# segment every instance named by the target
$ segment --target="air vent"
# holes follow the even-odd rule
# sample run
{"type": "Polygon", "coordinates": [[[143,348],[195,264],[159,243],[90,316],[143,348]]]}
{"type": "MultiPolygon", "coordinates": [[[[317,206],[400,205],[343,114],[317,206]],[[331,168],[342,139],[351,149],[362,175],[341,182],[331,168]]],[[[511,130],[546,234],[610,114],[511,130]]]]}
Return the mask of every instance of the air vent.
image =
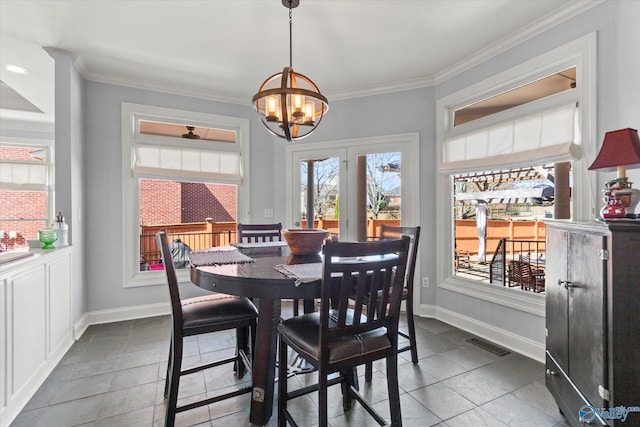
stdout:
{"type": "Polygon", "coordinates": [[[511,353],[505,349],[482,338],[475,337],[466,340],[466,341],[475,345],[485,350],[495,354],[499,356],[504,356],[511,353]]]}

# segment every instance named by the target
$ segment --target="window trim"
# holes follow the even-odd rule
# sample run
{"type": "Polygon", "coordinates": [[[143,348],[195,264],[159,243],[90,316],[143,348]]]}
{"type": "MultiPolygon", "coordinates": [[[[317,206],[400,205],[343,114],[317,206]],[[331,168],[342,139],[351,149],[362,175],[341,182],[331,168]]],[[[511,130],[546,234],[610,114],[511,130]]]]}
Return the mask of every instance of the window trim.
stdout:
{"type": "MultiPolygon", "coordinates": [[[[436,149],[439,168],[443,161],[443,145],[445,138],[495,124],[517,114],[538,111],[566,101],[569,95],[565,92],[535,101],[454,127],[453,122],[454,112],[462,107],[535,80],[573,65],[577,66],[576,75],[578,84],[572,96],[578,104],[581,141],[579,158],[573,160],[573,188],[572,199],[574,220],[580,221],[593,218],[595,214],[596,186],[595,178],[588,173],[588,166],[595,157],[596,149],[596,33],[591,33],[489,78],[479,82],[436,101],[436,149]]],[[[438,206],[436,214],[437,232],[437,287],[475,298],[544,317],[544,296],[539,294],[529,295],[515,290],[472,281],[457,276],[452,272],[454,227],[451,187],[452,173],[438,171],[436,181],[438,206]]]]}
{"type": "MultiPolygon", "coordinates": [[[[237,138],[235,145],[227,142],[204,141],[211,150],[239,153],[242,163],[242,177],[241,181],[205,180],[201,182],[221,183],[237,185],[237,204],[236,211],[239,220],[245,216],[249,209],[250,193],[249,185],[250,179],[250,158],[249,153],[250,133],[250,120],[242,118],[123,102],[121,108],[122,138],[122,179],[123,213],[122,247],[123,261],[123,288],[164,284],[165,280],[165,271],[139,271],[139,265],[134,254],[140,252],[139,225],[137,219],[139,215],[138,183],[141,176],[133,172],[135,146],[141,144],[163,146],[171,146],[179,139],[184,148],[195,148],[202,149],[203,141],[141,134],[137,131],[139,119],[160,121],[177,122],[195,126],[228,129],[236,132],[237,138]]],[[[189,281],[190,273],[186,268],[177,271],[178,280],[182,282],[189,281]]],[[[179,176],[163,176],[157,178],[181,180],[179,176]]],[[[196,182],[192,177],[183,179],[196,182]]]]}
{"type": "MultiPolygon", "coordinates": [[[[50,224],[54,222],[55,214],[55,141],[47,139],[18,137],[0,136],[0,145],[13,146],[23,148],[40,148],[44,147],[47,151],[47,160],[42,163],[33,162],[35,164],[46,165],[46,183],[44,189],[36,189],[26,186],[23,188],[3,188],[12,191],[42,191],[46,193],[46,218],[44,218],[45,224],[50,224]]],[[[18,163],[27,163],[25,162],[15,162],[18,163]]]]}

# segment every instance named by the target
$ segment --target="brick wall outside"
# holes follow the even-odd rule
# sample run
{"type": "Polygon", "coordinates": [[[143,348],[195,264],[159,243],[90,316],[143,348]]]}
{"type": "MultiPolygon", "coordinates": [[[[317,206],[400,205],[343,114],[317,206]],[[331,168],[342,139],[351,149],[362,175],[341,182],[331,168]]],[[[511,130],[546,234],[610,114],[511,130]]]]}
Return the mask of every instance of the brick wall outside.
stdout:
{"type": "MultiPolygon", "coordinates": [[[[27,245],[26,239],[38,239],[37,231],[49,225],[45,220],[28,221],[47,217],[46,202],[46,193],[34,191],[25,192],[17,191],[0,190],[0,232],[0,251],[9,250],[22,247],[27,245]],[[15,233],[15,238],[8,237],[15,233]]],[[[39,149],[34,147],[22,147],[0,146],[0,159],[21,160],[38,162],[29,154],[39,149]]]]}
{"type": "Polygon", "coordinates": [[[235,221],[236,215],[236,186],[228,185],[178,182],[162,180],[140,180],[140,223],[146,225],[155,225],[200,222],[205,222],[205,218],[212,218],[214,222],[222,222],[235,221]]]}
{"type": "Polygon", "coordinates": [[[47,226],[44,220],[28,221],[20,220],[20,218],[28,219],[47,218],[46,205],[46,194],[43,192],[27,192],[0,190],[0,204],[1,208],[0,219],[0,229],[4,232],[0,237],[0,249],[5,250],[13,249],[27,245],[26,239],[37,239],[37,231],[47,226]],[[16,238],[13,239],[9,237],[9,232],[16,232],[16,238]]]}

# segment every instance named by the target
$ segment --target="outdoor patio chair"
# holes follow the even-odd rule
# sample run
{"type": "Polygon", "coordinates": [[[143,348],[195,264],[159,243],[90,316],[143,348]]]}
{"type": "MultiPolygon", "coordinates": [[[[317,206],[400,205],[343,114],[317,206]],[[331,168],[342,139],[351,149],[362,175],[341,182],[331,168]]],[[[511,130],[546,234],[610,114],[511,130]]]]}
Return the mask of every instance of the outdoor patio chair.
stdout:
{"type": "Polygon", "coordinates": [[[510,270],[509,274],[510,286],[520,286],[521,289],[530,290],[536,292],[544,291],[545,285],[544,270],[533,269],[530,263],[518,260],[512,260],[510,264],[510,270]]]}

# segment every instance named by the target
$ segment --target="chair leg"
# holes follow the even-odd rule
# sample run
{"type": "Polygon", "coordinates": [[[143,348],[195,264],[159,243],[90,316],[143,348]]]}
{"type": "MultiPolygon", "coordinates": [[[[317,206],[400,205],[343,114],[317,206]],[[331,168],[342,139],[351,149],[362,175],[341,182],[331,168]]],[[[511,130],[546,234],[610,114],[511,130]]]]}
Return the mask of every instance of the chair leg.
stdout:
{"type": "Polygon", "coordinates": [[[247,335],[248,331],[246,327],[236,328],[236,355],[237,359],[234,363],[234,370],[237,374],[238,378],[243,378],[246,370],[245,366],[242,362],[240,358],[240,351],[242,350],[247,354],[248,345],[248,341],[249,337],[247,335]]]}
{"type": "Polygon", "coordinates": [[[407,325],[410,345],[411,359],[413,364],[417,364],[418,360],[416,340],[415,326],[413,310],[413,303],[412,298],[408,297],[406,301],[407,325]]]}
{"type": "Polygon", "coordinates": [[[294,299],[292,300],[293,308],[293,316],[296,317],[299,315],[299,301],[298,299],[294,299]]]}
{"type": "Polygon", "coordinates": [[[365,364],[365,380],[368,384],[369,383],[372,381],[372,362],[369,362],[365,364]]]}
{"type": "Polygon", "coordinates": [[[182,336],[178,337],[173,337],[171,346],[172,354],[170,357],[171,361],[169,371],[170,375],[168,396],[166,402],[165,427],[173,427],[175,423],[176,410],[179,385],[183,350],[183,345],[182,336]]]}
{"type": "Polygon", "coordinates": [[[396,427],[402,426],[398,379],[397,362],[397,352],[395,352],[386,358],[386,367],[387,371],[389,403],[390,407],[391,421],[391,426],[396,427]]]}
{"type": "Polygon", "coordinates": [[[287,382],[288,372],[287,356],[288,346],[280,339],[279,346],[278,378],[278,427],[286,427],[287,422],[284,413],[287,407],[287,382]]]}
{"type": "Polygon", "coordinates": [[[318,394],[319,416],[319,427],[327,427],[328,423],[328,381],[326,372],[322,369],[320,369],[318,375],[318,394]]]}
{"type": "Polygon", "coordinates": [[[340,375],[343,376],[344,380],[341,384],[343,400],[343,410],[346,412],[352,408],[353,396],[351,392],[351,387],[357,388],[357,368],[352,368],[340,372],[340,375]]]}

